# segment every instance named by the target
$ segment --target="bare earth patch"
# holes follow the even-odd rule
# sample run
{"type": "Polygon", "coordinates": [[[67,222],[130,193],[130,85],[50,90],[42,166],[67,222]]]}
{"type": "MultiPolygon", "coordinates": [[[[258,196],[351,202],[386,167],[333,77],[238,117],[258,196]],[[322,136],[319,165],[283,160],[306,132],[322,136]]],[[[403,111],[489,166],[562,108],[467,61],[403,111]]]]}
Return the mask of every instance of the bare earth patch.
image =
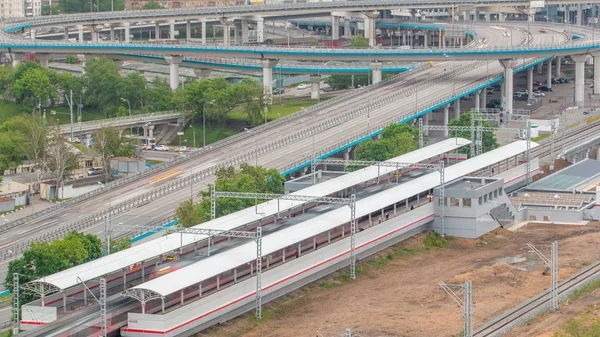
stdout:
{"type": "MultiPolygon", "coordinates": [[[[378,254],[371,262],[361,261],[359,275],[355,281],[346,280],[338,274],[318,281],[285,297],[264,306],[265,320],[257,324],[249,314],[197,335],[215,337],[238,336],[250,337],[267,336],[287,337],[306,336],[340,336],[346,327],[363,336],[402,336],[411,337],[454,336],[462,331],[461,309],[437,286],[439,281],[459,283],[470,279],[473,283],[473,297],[475,304],[475,321],[477,327],[494,316],[537,294],[549,286],[550,276],[542,276],[544,266],[534,254],[527,252],[526,243],[530,242],[549,255],[549,244],[555,240],[559,240],[559,266],[561,279],[568,277],[584,266],[600,258],[600,223],[593,223],[586,226],[567,226],[530,224],[514,232],[499,229],[477,240],[452,238],[447,248],[424,249],[423,234],[408,240],[393,249],[378,254]]],[[[523,331],[509,336],[553,336],[541,334],[545,331],[523,331]]],[[[570,308],[564,305],[559,313],[570,308]]],[[[549,322],[540,324],[549,328],[549,322]]]]}

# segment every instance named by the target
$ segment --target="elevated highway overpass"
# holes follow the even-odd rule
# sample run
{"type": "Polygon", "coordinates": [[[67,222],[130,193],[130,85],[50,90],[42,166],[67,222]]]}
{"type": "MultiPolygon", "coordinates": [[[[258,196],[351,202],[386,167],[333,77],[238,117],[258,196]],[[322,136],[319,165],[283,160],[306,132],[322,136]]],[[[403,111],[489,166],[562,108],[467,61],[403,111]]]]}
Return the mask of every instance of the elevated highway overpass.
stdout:
{"type": "MultiPolygon", "coordinates": [[[[191,195],[203,189],[204,183],[212,181],[215,168],[226,165],[234,165],[244,162],[256,162],[261,165],[278,169],[286,175],[306,166],[313,153],[324,157],[340,151],[348,151],[356,144],[377,134],[382,127],[392,122],[406,122],[439,108],[444,107],[463,96],[477,92],[486,86],[501,80],[505,69],[497,62],[465,62],[448,60],[438,63],[433,68],[426,67],[401,74],[390,80],[354,91],[345,96],[325,102],[298,114],[272,122],[190,154],[188,158],[181,158],[165,165],[159,165],[141,175],[115,182],[110,190],[102,189],[95,193],[71,200],[41,213],[9,223],[1,227],[2,232],[0,256],[9,257],[7,251],[16,243],[22,250],[29,240],[40,240],[64,225],[76,225],[95,234],[101,232],[102,228],[97,226],[102,220],[104,212],[110,207],[114,223],[140,224],[159,219],[171,214],[179,201],[190,198],[189,186],[193,183],[191,195]],[[171,195],[167,201],[160,197],[171,195]]],[[[507,44],[507,39],[502,38],[502,30],[490,29],[479,34],[487,40],[507,44]]],[[[550,37],[544,34],[534,34],[533,39],[540,42],[550,37]]],[[[523,67],[535,65],[543,60],[528,60],[523,67]]],[[[514,32],[524,37],[518,41],[528,41],[524,32],[514,32]]]]}
{"type": "Polygon", "coordinates": [[[120,130],[133,127],[145,127],[148,125],[157,125],[167,123],[182,123],[181,113],[170,111],[166,111],[164,112],[160,112],[119,117],[83,122],[73,124],[72,130],[70,124],[65,124],[60,126],[61,133],[65,135],[70,135],[72,131],[73,134],[79,136],[86,135],[90,135],[97,130],[104,127],[120,129],[120,130]]]}

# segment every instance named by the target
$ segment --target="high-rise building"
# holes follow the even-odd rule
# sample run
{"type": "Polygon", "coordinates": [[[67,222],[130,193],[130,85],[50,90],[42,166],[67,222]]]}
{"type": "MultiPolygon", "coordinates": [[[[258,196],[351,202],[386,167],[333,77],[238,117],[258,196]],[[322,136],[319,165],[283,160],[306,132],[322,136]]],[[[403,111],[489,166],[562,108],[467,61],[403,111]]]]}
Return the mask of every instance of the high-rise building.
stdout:
{"type": "Polygon", "coordinates": [[[24,2],[21,0],[0,0],[0,19],[9,18],[16,18],[24,16],[24,2]]]}

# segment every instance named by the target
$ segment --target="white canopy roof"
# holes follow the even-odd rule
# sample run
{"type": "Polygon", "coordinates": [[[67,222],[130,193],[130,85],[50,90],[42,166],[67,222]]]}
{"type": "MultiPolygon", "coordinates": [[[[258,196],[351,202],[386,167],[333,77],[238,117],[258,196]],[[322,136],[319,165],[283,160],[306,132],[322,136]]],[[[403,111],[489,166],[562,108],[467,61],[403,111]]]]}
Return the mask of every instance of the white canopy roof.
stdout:
{"type": "MultiPolygon", "coordinates": [[[[185,288],[247,263],[256,259],[256,244],[251,241],[192,264],[173,272],[131,288],[131,290],[148,290],[162,296],[166,296],[185,288]]],[[[262,241],[262,253],[266,255],[284,248],[350,221],[350,212],[348,207],[341,207],[298,224],[265,236],[262,241]]],[[[440,177],[438,172],[433,172],[360,200],[356,201],[356,219],[381,209],[384,206],[400,201],[439,186],[440,177]]],[[[449,167],[445,169],[445,180],[448,182],[484,168],[500,161],[508,159],[526,151],[526,141],[518,141],[449,167]]],[[[537,143],[531,142],[531,148],[538,147],[537,143]]]]}
{"type": "MultiPolygon", "coordinates": [[[[162,254],[166,254],[179,248],[182,241],[184,246],[206,238],[206,236],[186,234],[182,237],[176,234],[171,234],[141,244],[130,248],[39,279],[31,282],[48,284],[60,289],[67,289],[81,283],[79,279],[86,281],[99,278],[105,275],[128,267],[133,264],[153,258],[162,254]]],[[[195,228],[230,230],[278,213],[278,202],[273,200],[259,204],[259,215],[253,207],[236,212],[196,226],[195,228]]],[[[368,180],[376,178],[378,173],[377,167],[373,166],[358,170],[339,177],[310,187],[292,194],[306,196],[325,196],[368,180]]],[[[461,138],[451,138],[446,140],[389,160],[391,162],[417,163],[448,152],[470,144],[469,140],[461,138]]],[[[301,205],[301,201],[279,200],[279,212],[301,205]]],[[[389,167],[380,167],[381,176],[396,169],[389,167]]]]}

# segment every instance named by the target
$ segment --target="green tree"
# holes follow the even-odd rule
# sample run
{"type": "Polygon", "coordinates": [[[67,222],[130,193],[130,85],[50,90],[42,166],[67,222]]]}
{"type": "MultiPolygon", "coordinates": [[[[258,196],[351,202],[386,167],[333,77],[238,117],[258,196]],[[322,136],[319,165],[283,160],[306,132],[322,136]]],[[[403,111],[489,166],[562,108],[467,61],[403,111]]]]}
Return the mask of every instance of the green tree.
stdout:
{"type": "Polygon", "coordinates": [[[60,10],[57,6],[47,5],[43,5],[41,9],[41,15],[45,16],[52,15],[56,15],[60,14],[60,10]]]}
{"type": "Polygon", "coordinates": [[[7,169],[15,168],[22,163],[25,158],[23,155],[23,145],[25,141],[25,135],[19,130],[14,128],[15,122],[10,119],[0,125],[0,173],[7,169]]]}
{"type": "Polygon", "coordinates": [[[352,37],[349,44],[349,47],[355,49],[362,49],[369,48],[369,39],[359,35],[352,37]]]}
{"type": "MultiPolygon", "coordinates": [[[[215,182],[216,190],[220,191],[243,192],[266,193],[272,193],[281,194],[284,190],[283,186],[284,180],[276,170],[262,167],[257,167],[246,164],[242,164],[239,169],[229,167],[218,169],[216,173],[217,178],[215,182]]],[[[210,209],[210,192],[201,192],[201,198],[200,202],[191,207],[191,201],[183,202],[176,211],[178,218],[182,221],[182,225],[186,227],[195,225],[210,220],[211,216],[210,209]]],[[[219,198],[216,203],[217,209],[217,217],[220,216],[233,213],[242,209],[250,207],[255,204],[256,200],[229,198],[219,198]]]]}
{"type": "Polygon", "coordinates": [[[86,60],[85,71],[83,78],[84,87],[86,92],[85,97],[85,101],[87,105],[95,106],[106,112],[106,118],[110,117],[110,110],[116,111],[116,107],[121,103],[119,95],[119,89],[121,86],[122,79],[114,62],[106,58],[96,57],[86,60]]]}
{"type": "MultiPolygon", "coordinates": [[[[494,133],[490,131],[485,131],[482,135],[482,150],[484,153],[491,150],[496,149],[499,145],[496,138],[494,133]]],[[[458,120],[454,119],[449,122],[449,126],[471,126],[471,112],[467,112],[462,114],[458,120]]],[[[453,131],[449,133],[453,137],[460,137],[468,139],[471,139],[471,135],[470,131],[453,131]]],[[[470,152],[470,148],[466,149],[469,158],[473,156],[470,152]]],[[[489,127],[489,125],[485,120],[481,125],[485,127],[489,127]]]]}
{"type": "Polygon", "coordinates": [[[145,10],[156,9],[164,9],[165,7],[160,4],[156,2],[150,1],[152,2],[148,2],[143,5],[142,5],[141,9],[145,10]]]}
{"type": "Polygon", "coordinates": [[[40,101],[43,104],[57,96],[57,90],[56,86],[52,84],[47,70],[40,68],[33,68],[25,71],[15,81],[11,87],[11,94],[27,109],[32,109],[38,105],[40,101]]]}
{"type": "Polygon", "coordinates": [[[234,94],[240,105],[242,105],[250,121],[254,125],[258,125],[264,123],[265,115],[270,109],[271,96],[265,93],[262,83],[251,79],[243,79],[240,83],[234,86],[234,94]]]}
{"type": "Polygon", "coordinates": [[[114,241],[111,241],[111,254],[127,249],[131,247],[131,239],[128,237],[122,237],[114,241]]]}
{"type": "Polygon", "coordinates": [[[94,142],[92,146],[98,153],[102,158],[105,176],[105,182],[107,181],[111,171],[110,168],[110,162],[111,158],[117,154],[120,149],[121,145],[121,140],[117,131],[111,128],[104,127],[97,130],[93,135],[94,142]]]}
{"type": "Polygon", "coordinates": [[[131,105],[132,109],[139,108],[143,108],[147,102],[150,92],[148,89],[147,82],[144,76],[139,72],[131,72],[124,78],[120,81],[119,94],[120,98],[128,99],[131,105]]]}
{"type": "Polygon", "coordinates": [[[7,101],[10,97],[9,87],[13,83],[14,77],[14,68],[11,66],[0,66],[0,91],[2,91],[2,98],[7,101]]]}
{"type": "Polygon", "coordinates": [[[64,62],[68,64],[76,64],[78,61],[77,57],[74,55],[70,54],[65,56],[64,62]]]}
{"type": "Polygon", "coordinates": [[[159,77],[155,77],[152,82],[152,87],[150,88],[150,92],[147,105],[146,104],[147,111],[163,111],[170,110],[174,108],[173,101],[173,92],[170,87],[166,80],[159,77]]]}
{"type": "Polygon", "coordinates": [[[58,88],[61,93],[62,99],[66,95],[70,97],[70,93],[72,89],[73,94],[73,98],[74,102],[79,102],[83,91],[83,87],[82,78],[75,76],[71,73],[67,72],[61,73],[56,73],[56,84],[58,88]]]}
{"type": "MultiPolygon", "coordinates": [[[[384,161],[418,149],[418,130],[414,127],[403,125],[391,124],[383,129],[380,140],[367,140],[360,144],[356,150],[355,155],[355,159],[365,161],[384,161]]],[[[349,167],[348,170],[353,170],[358,169],[358,167],[349,167]]]]}
{"type": "Polygon", "coordinates": [[[176,210],[176,216],[180,224],[184,227],[191,227],[203,222],[203,218],[199,211],[199,207],[190,200],[182,201],[180,205],[176,210]]]}
{"type": "Polygon", "coordinates": [[[22,136],[18,138],[19,144],[19,148],[23,157],[31,162],[35,171],[38,184],[42,176],[48,169],[48,137],[49,139],[48,129],[44,126],[42,118],[36,115],[18,115],[5,122],[5,128],[22,136]]]}
{"type": "Polygon", "coordinates": [[[93,260],[102,256],[102,242],[98,236],[91,234],[86,234],[74,231],[72,231],[64,238],[71,239],[76,239],[81,241],[87,253],[87,260],[93,260]]]}
{"type": "MultiPolygon", "coordinates": [[[[62,194],[62,189],[64,186],[64,182],[73,170],[77,168],[78,164],[76,157],[67,143],[63,135],[60,134],[60,130],[58,126],[56,126],[52,137],[48,139],[47,162],[48,171],[52,173],[53,177],[56,181],[57,187],[61,188],[61,196],[62,194]]],[[[64,199],[64,196],[60,197],[64,199]]]]}

